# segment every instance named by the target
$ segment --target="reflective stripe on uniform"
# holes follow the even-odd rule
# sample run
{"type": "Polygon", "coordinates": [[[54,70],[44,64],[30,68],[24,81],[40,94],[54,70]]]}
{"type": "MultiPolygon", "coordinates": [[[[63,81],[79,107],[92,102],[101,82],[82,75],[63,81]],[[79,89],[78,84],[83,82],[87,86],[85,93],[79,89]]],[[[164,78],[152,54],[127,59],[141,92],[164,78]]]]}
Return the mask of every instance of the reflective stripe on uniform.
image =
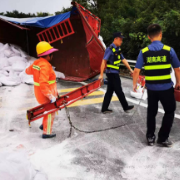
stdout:
{"type": "Polygon", "coordinates": [[[49,84],[52,84],[56,82],[56,80],[51,80],[53,81],[48,81],[49,84]]]}
{"type": "Polygon", "coordinates": [[[166,80],[171,79],[171,75],[166,75],[162,76],[145,76],[145,80],[151,81],[162,80],[166,80]]]}
{"type": "Polygon", "coordinates": [[[36,86],[40,86],[40,84],[36,82],[34,82],[35,87],[36,86]]]}
{"type": "Polygon", "coordinates": [[[165,50],[170,51],[171,47],[170,47],[166,45],[164,45],[163,48],[165,50]]]}
{"type": "Polygon", "coordinates": [[[146,53],[145,52],[149,51],[149,48],[147,47],[143,49],[142,48],[142,53],[146,53]]]}
{"type": "Polygon", "coordinates": [[[114,64],[118,64],[122,61],[120,60],[116,61],[114,61],[114,64]]]}
{"type": "Polygon", "coordinates": [[[114,48],[111,50],[114,52],[116,52],[116,49],[114,48]]]}
{"type": "Polygon", "coordinates": [[[166,69],[171,68],[171,64],[166,64],[168,65],[158,65],[144,66],[145,71],[146,70],[153,70],[162,69],[166,69]]]}
{"type": "MultiPolygon", "coordinates": [[[[55,83],[57,81],[55,80],[51,80],[53,81],[48,81],[48,82],[50,85],[55,83]]],[[[40,86],[40,84],[36,82],[34,82],[35,87],[36,86],[40,86]]]]}
{"type": "Polygon", "coordinates": [[[39,71],[40,71],[41,68],[39,66],[33,65],[33,69],[35,69],[39,71]]]}
{"type": "Polygon", "coordinates": [[[50,114],[48,114],[48,118],[47,129],[47,134],[51,134],[51,125],[52,115],[50,114]]]}
{"type": "Polygon", "coordinates": [[[120,56],[121,55],[118,55],[118,59],[121,59],[120,56]]]}
{"type": "Polygon", "coordinates": [[[113,65],[109,65],[108,63],[107,67],[112,68],[119,70],[119,67],[113,65]]]}

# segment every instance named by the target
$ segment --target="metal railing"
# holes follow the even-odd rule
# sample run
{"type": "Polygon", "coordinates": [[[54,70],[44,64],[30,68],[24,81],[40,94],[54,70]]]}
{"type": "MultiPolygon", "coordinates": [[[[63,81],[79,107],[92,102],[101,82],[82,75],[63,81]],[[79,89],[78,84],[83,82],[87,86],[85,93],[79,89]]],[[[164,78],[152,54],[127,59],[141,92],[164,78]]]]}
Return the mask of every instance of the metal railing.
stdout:
{"type": "MultiPolygon", "coordinates": [[[[128,62],[131,68],[132,66],[134,69],[135,66],[137,61],[133,60],[131,60],[127,59],[128,62]]],[[[122,63],[121,64],[122,66],[126,66],[122,63]]],[[[141,68],[144,69],[144,67],[141,68]]]]}

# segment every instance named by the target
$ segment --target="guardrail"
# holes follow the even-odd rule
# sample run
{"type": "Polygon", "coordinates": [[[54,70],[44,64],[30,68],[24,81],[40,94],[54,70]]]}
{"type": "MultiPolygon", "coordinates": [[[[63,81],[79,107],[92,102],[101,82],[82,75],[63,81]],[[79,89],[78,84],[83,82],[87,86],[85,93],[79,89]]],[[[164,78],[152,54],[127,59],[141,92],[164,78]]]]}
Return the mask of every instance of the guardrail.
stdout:
{"type": "MultiPolygon", "coordinates": [[[[128,63],[129,63],[130,67],[135,67],[135,65],[137,61],[133,60],[131,60],[127,59],[128,63]],[[133,65],[132,66],[132,64],[133,64],[133,65]]],[[[125,66],[123,63],[120,65],[125,66]]],[[[144,69],[144,67],[141,68],[144,69]]]]}

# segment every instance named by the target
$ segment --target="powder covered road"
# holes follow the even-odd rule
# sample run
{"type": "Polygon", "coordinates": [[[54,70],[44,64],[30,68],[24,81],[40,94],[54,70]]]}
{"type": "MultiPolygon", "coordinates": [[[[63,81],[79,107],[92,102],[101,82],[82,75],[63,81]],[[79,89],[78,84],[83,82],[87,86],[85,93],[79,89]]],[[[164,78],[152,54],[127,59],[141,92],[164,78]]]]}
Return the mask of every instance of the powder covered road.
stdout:
{"type": "MultiPolygon", "coordinates": [[[[26,119],[26,110],[38,105],[34,97],[32,85],[21,84],[15,87],[0,87],[0,114],[1,120],[0,143],[0,154],[4,151],[22,151],[26,153],[30,161],[35,168],[46,173],[49,180],[153,180],[179,180],[180,172],[180,120],[176,118],[170,138],[175,142],[173,148],[162,148],[157,146],[147,147],[145,138],[146,128],[146,107],[140,106],[132,120],[131,116],[124,113],[116,97],[113,97],[113,101],[110,108],[114,110],[113,114],[104,115],[100,113],[101,105],[104,93],[101,89],[88,97],[72,105],[69,109],[73,124],[80,129],[85,130],[97,130],[120,125],[126,122],[137,122],[128,126],[108,131],[90,134],[81,133],[73,130],[72,137],[68,139],[69,129],[69,124],[64,109],[58,113],[54,123],[53,130],[57,134],[57,138],[44,140],[40,137],[42,133],[38,128],[42,120],[34,121],[31,128],[28,127],[28,123],[26,119]]],[[[69,82],[58,82],[58,88],[62,94],[66,93],[74,88],[82,87],[82,84],[69,82]]],[[[137,101],[129,96],[129,92],[132,86],[132,80],[122,78],[123,88],[127,97],[134,101],[137,101]]],[[[163,114],[158,112],[157,119],[157,130],[159,130],[163,114]]],[[[176,114],[180,114],[180,105],[178,102],[176,114]]],[[[146,105],[146,100],[142,102],[146,105]]],[[[107,88],[104,85],[102,89],[107,88]]]]}

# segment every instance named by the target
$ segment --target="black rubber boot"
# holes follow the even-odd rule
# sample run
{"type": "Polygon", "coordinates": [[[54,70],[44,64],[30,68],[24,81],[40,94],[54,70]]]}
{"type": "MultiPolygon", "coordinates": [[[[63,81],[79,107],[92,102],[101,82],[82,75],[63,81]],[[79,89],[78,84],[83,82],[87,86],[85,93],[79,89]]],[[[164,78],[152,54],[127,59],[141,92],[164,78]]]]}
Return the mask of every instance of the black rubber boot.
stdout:
{"type": "Polygon", "coordinates": [[[38,128],[41,130],[43,130],[43,125],[42,125],[38,128]]]}
{"type": "Polygon", "coordinates": [[[56,134],[51,134],[49,135],[43,134],[42,137],[44,139],[56,137],[56,134]]]}

